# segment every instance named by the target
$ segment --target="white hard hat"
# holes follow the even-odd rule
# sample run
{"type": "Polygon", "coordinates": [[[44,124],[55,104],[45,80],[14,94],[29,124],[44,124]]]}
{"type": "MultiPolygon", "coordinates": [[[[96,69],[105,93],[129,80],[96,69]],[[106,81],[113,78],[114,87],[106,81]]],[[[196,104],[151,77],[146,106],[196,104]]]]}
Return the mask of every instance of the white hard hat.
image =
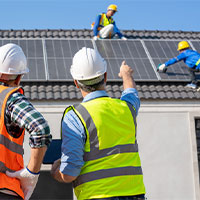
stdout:
{"type": "Polygon", "coordinates": [[[107,64],[106,62],[101,56],[98,52],[99,51],[89,48],[84,47],[76,53],[73,58],[71,69],[70,69],[73,79],[78,80],[87,80],[95,78],[100,76],[104,74],[107,70],[107,64]]]}
{"type": "Polygon", "coordinates": [[[29,72],[29,70],[27,67],[27,60],[22,50],[19,46],[15,44],[10,43],[0,47],[0,74],[4,74],[15,75],[25,74],[29,72]]]}

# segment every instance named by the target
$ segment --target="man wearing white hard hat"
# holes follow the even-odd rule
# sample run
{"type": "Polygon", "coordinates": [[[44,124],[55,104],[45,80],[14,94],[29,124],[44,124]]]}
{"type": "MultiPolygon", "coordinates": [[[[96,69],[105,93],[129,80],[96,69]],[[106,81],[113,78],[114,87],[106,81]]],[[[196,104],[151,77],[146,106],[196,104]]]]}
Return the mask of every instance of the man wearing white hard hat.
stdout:
{"type": "Polygon", "coordinates": [[[106,13],[102,13],[97,16],[95,22],[93,22],[91,26],[93,30],[94,34],[94,35],[93,39],[96,40],[100,38],[102,39],[106,39],[106,38],[110,39],[112,38],[117,34],[119,38],[123,40],[127,40],[126,36],[125,38],[124,36],[117,27],[115,22],[113,18],[113,16],[117,11],[117,5],[112,4],[108,6],[107,11],[106,13]]]}
{"type": "Polygon", "coordinates": [[[143,176],[136,137],[136,117],[140,106],[140,102],[133,77],[133,70],[123,61],[119,72],[119,76],[123,81],[124,90],[120,99],[110,98],[106,92],[105,88],[107,77],[107,63],[96,50],[84,47],[75,54],[71,68],[71,73],[77,88],[79,88],[83,97],[83,103],[72,105],[67,107],[63,115],[62,122],[62,157],[53,164],[51,172],[53,177],[58,181],[63,182],[73,182],[74,190],[78,200],[89,199],[116,199],[120,200],[124,199],[129,200],[133,199],[137,200],[141,199],[145,199],[145,187],[143,181],[143,176]]]}
{"type": "Polygon", "coordinates": [[[46,121],[43,117],[33,106],[24,95],[24,91],[19,85],[23,75],[29,72],[26,58],[22,50],[18,45],[10,43],[0,47],[0,100],[1,104],[0,109],[1,109],[0,126],[0,166],[0,199],[23,199],[27,200],[30,198],[38,180],[41,164],[47,147],[51,141],[50,129],[46,121]],[[29,138],[29,142],[31,149],[31,153],[30,160],[27,166],[24,166],[23,155],[24,152],[23,147],[25,129],[30,134],[29,138]]]}

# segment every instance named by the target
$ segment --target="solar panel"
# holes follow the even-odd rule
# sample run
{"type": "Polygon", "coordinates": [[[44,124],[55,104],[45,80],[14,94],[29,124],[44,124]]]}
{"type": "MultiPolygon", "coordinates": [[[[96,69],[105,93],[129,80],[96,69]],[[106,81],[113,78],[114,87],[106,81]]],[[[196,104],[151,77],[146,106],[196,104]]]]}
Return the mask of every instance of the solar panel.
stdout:
{"type": "MultiPolygon", "coordinates": [[[[144,43],[146,47],[155,66],[156,67],[160,64],[161,64],[167,61],[172,58],[177,56],[179,53],[177,50],[178,43],[181,41],[173,40],[144,40],[144,43]]],[[[161,80],[180,81],[188,81],[189,79],[188,67],[186,66],[184,62],[178,62],[168,67],[167,73],[159,73],[161,80]]]]}
{"type": "Polygon", "coordinates": [[[70,68],[72,63],[72,59],[75,53],[83,47],[93,48],[93,45],[91,40],[79,40],[59,39],[46,39],[45,41],[46,55],[48,72],[49,76],[48,79],[51,80],[55,80],[59,81],[64,80],[72,80],[72,78],[70,72],[70,68]]]}
{"type": "Polygon", "coordinates": [[[140,40],[129,40],[125,41],[119,40],[98,40],[95,42],[98,50],[103,58],[107,61],[108,67],[107,71],[108,73],[108,80],[120,80],[122,79],[118,77],[118,75],[122,61],[125,60],[128,65],[133,68],[134,72],[134,79],[137,80],[143,81],[144,80],[154,80],[152,81],[158,80],[156,73],[152,66],[143,46],[140,40]]]}
{"type": "Polygon", "coordinates": [[[0,40],[0,46],[4,45],[8,43],[12,43],[16,44],[20,46],[24,52],[27,58],[27,62],[29,70],[30,70],[28,74],[24,75],[23,79],[21,80],[38,81],[38,80],[42,81],[46,80],[46,73],[44,61],[43,49],[42,40],[24,39],[23,40],[19,39],[4,39],[0,40]]]}
{"type": "Polygon", "coordinates": [[[191,41],[192,45],[195,49],[197,51],[200,53],[200,41],[191,41]]]}

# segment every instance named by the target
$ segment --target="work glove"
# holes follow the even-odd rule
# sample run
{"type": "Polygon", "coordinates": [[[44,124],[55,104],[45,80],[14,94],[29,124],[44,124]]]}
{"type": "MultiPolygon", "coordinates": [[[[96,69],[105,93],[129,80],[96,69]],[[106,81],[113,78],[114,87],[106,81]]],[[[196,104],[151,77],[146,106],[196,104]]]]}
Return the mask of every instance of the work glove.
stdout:
{"type": "Polygon", "coordinates": [[[98,37],[96,36],[94,36],[93,39],[94,40],[96,41],[97,39],[98,41],[98,37]]]}
{"type": "Polygon", "coordinates": [[[127,40],[127,38],[123,36],[122,38],[121,36],[121,40],[127,40]]]}
{"type": "Polygon", "coordinates": [[[157,68],[157,71],[160,72],[166,73],[167,69],[166,65],[164,64],[159,64],[157,68]]]}
{"type": "Polygon", "coordinates": [[[29,170],[26,168],[20,170],[19,171],[13,172],[6,171],[6,175],[13,178],[18,178],[20,181],[22,188],[22,189],[24,193],[24,198],[25,196],[24,200],[29,200],[29,199],[31,196],[37,183],[39,175],[39,173],[33,173],[29,170]]]}

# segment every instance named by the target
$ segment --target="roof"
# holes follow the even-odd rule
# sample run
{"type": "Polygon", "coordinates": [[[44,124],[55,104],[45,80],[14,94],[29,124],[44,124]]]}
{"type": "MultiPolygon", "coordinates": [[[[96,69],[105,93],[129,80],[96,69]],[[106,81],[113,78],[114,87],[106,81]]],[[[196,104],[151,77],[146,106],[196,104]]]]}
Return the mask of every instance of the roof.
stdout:
{"type": "MultiPolygon", "coordinates": [[[[48,29],[46,30],[36,30],[38,29],[32,30],[15,30],[9,29],[11,30],[0,30],[0,38],[69,38],[67,39],[74,38],[90,39],[94,36],[92,30],[88,29],[83,29],[77,30],[79,29],[63,30],[65,29],[53,30],[48,29]]],[[[188,31],[172,31],[146,30],[124,30],[122,31],[125,36],[130,39],[179,39],[184,40],[182,39],[199,40],[200,38],[200,32],[188,31]]]]}
{"type": "MultiPolygon", "coordinates": [[[[184,87],[188,83],[178,82],[161,82],[137,82],[137,89],[141,100],[152,100],[156,101],[161,100],[200,100],[200,92],[184,87]]],[[[22,85],[25,91],[25,95],[31,100],[67,100],[82,99],[80,91],[76,88],[72,81],[65,82],[39,82],[23,81],[22,85]]],[[[19,39],[24,38],[24,39],[31,38],[59,38],[78,39],[76,38],[85,39],[90,39],[94,36],[92,30],[87,29],[75,30],[65,30],[61,29],[57,30],[36,30],[0,30],[0,38],[4,39],[19,38],[19,39]]],[[[200,32],[186,31],[170,31],[148,30],[122,30],[123,34],[129,39],[156,39],[179,40],[200,40],[200,32]]],[[[122,82],[117,82],[111,81],[107,83],[106,90],[108,92],[109,96],[119,98],[123,89],[122,82]]]]}
{"type": "MultiPolygon", "coordinates": [[[[73,83],[69,82],[64,83],[62,82],[49,82],[33,83],[21,82],[24,89],[26,97],[32,100],[82,100],[82,96],[80,92],[73,83]]],[[[180,83],[176,84],[172,83],[145,83],[139,82],[141,83],[137,83],[137,89],[141,100],[180,100],[200,100],[200,92],[191,89],[185,88],[184,83],[180,83]]],[[[122,83],[108,82],[106,86],[106,90],[109,96],[116,98],[120,98],[123,88],[122,83]]]]}

